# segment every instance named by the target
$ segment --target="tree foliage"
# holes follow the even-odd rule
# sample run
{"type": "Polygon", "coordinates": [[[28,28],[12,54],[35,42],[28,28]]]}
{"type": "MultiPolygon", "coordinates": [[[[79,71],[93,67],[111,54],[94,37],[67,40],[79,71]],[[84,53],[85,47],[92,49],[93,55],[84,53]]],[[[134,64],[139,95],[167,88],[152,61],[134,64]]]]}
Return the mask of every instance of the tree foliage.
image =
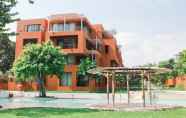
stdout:
{"type": "Polygon", "coordinates": [[[158,67],[163,68],[167,68],[171,70],[170,72],[163,73],[153,76],[153,79],[154,83],[161,85],[165,85],[164,84],[167,79],[171,79],[172,77],[172,79],[178,76],[182,76],[186,74],[186,50],[181,51],[178,55],[177,58],[173,59],[173,58],[168,60],[159,62],[158,67]]]}
{"type": "MultiPolygon", "coordinates": [[[[15,35],[15,32],[9,33],[8,32],[9,29],[6,28],[6,25],[10,23],[12,23],[20,19],[15,16],[18,15],[18,12],[13,12],[13,8],[15,7],[19,0],[0,0],[0,35],[3,34],[15,35]]],[[[34,4],[34,0],[28,0],[29,4],[34,4]]]]}
{"type": "Polygon", "coordinates": [[[9,40],[8,36],[6,35],[0,35],[0,71],[4,73],[5,73],[11,69],[14,59],[15,55],[15,43],[9,40]]]}
{"type": "Polygon", "coordinates": [[[161,61],[157,64],[158,66],[158,67],[162,68],[166,68],[172,70],[169,72],[162,73],[152,76],[152,81],[156,84],[162,86],[163,86],[166,80],[174,77],[175,76],[176,76],[174,69],[176,64],[175,59],[171,58],[173,59],[165,60],[166,61],[161,61]]]}
{"type": "Polygon", "coordinates": [[[19,13],[15,12],[13,12],[11,11],[13,7],[14,8],[17,3],[17,0],[0,0],[0,34],[3,34],[7,32],[9,30],[5,28],[7,24],[11,23],[19,19],[15,18],[15,16],[19,13]]]}
{"type": "Polygon", "coordinates": [[[78,74],[84,76],[86,75],[88,70],[91,69],[95,68],[96,66],[96,62],[91,60],[88,56],[87,58],[85,58],[81,59],[78,69],[78,74]]]}
{"type": "Polygon", "coordinates": [[[40,86],[40,96],[44,97],[46,96],[44,84],[44,79],[49,75],[56,75],[60,78],[64,71],[65,60],[65,56],[61,53],[59,48],[54,47],[52,43],[50,42],[46,42],[48,43],[40,44],[34,44],[30,45],[30,44],[25,47],[21,56],[14,62],[13,69],[12,69],[15,76],[18,81],[29,81],[34,79],[37,80],[40,86]]]}
{"type": "Polygon", "coordinates": [[[175,67],[176,71],[178,75],[182,75],[186,74],[186,50],[184,50],[178,54],[177,62],[175,63],[177,63],[175,67]]]}

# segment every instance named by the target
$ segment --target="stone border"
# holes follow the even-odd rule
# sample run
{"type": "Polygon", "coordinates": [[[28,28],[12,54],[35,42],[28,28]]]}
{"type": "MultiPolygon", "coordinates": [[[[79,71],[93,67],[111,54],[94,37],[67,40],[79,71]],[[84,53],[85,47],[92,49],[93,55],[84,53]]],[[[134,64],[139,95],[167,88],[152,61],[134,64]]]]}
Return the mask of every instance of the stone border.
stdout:
{"type": "Polygon", "coordinates": [[[165,105],[148,105],[145,107],[139,105],[141,104],[137,104],[140,106],[127,106],[127,103],[126,105],[125,103],[123,107],[122,104],[117,104],[119,105],[115,105],[113,108],[112,105],[97,105],[89,107],[91,109],[105,110],[120,111],[131,112],[135,112],[150,111],[156,111],[167,110],[181,108],[186,108],[186,107],[182,106],[165,105]]]}
{"type": "Polygon", "coordinates": [[[161,106],[163,105],[155,106],[139,107],[120,107],[118,108],[117,106],[113,107],[106,107],[100,106],[80,107],[71,107],[55,106],[39,106],[35,105],[25,106],[19,106],[15,105],[17,106],[2,106],[2,108],[0,108],[0,111],[5,110],[15,109],[30,108],[57,108],[66,109],[64,108],[71,109],[86,109],[97,110],[112,111],[117,111],[132,112],[138,112],[155,111],[168,110],[182,108],[186,108],[186,107],[178,106],[161,106]]]}

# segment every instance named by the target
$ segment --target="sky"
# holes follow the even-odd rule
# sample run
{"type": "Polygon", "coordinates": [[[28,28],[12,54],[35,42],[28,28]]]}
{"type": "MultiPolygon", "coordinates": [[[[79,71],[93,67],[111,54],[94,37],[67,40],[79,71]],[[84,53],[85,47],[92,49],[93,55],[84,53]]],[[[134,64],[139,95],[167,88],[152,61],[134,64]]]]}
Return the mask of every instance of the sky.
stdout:
{"type": "MultiPolygon", "coordinates": [[[[175,55],[186,47],[186,0],[35,0],[35,4],[29,4],[27,0],[18,0],[19,2],[16,7],[12,11],[18,11],[19,13],[18,17],[22,19],[39,18],[45,18],[51,14],[66,13],[77,13],[82,14],[88,18],[91,23],[100,23],[104,25],[105,29],[110,30],[114,29],[118,32],[115,36],[117,39],[118,43],[121,47],[121,49],[123,60],[125,66],[136,66],[145,64],[150,63],[157,63],[162,60],[165,60],[170,58],[175,57],[175,55]]],[[[16,31],[16,22],[8,26],[12,31],[16,31]]],[[[15,41],[15,36],[11,39],[15,41]]]]}

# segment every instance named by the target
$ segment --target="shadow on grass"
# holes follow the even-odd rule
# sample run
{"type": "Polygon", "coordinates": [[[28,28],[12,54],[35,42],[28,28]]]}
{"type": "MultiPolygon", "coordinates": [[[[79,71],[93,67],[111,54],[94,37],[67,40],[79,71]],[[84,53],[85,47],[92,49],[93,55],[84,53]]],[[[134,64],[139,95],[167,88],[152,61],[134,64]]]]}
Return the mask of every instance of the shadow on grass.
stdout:
{"type": "Polygon", "coordinates": [[[86,113],[99,112],[98,110],[82,109],[68,109],[64,108],[66,109],[60,108],[21,108],[19,109],[12,109],[0,111],[0,117],[1,115],[1,114],[6,113],[6,114],[10,114],[21,117],[34,118],[39,118],[44,117],[42,118],[46,117],[45,118],[48,116],[66,116],[74,114],[81,113],[81,114],[86,113]]]}

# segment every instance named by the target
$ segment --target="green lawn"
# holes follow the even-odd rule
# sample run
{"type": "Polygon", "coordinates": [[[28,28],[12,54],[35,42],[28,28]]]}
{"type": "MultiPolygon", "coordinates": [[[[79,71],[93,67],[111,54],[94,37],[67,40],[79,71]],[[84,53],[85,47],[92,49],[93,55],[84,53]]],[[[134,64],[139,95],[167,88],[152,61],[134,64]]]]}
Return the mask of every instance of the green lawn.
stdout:
{"type": "Polygon", "coordinates": [[[105,111],[92,110],[84,109],[66,109],[48,108],[26,108],[28,109],[24,109],[6,110],[0,111],[0,118],[186,118],[186,109],[167,110],[163,111],[159,111],[143,112],[123,112],[105,111]]]}

